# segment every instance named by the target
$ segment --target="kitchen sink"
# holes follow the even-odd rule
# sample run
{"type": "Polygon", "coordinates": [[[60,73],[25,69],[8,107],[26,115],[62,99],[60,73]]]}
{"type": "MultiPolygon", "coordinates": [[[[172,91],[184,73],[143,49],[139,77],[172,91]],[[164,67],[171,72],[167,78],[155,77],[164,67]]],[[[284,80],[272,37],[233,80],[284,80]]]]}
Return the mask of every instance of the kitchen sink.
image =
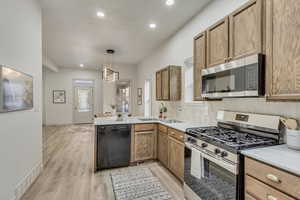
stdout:
{"type": "Polygon", "coordinates": [[[139,120],[144,121],[157,121],[159,119],[153,118],[139,118],[139,120]]]}
{"type": "Polygon", "coordinates": [[[172,119],[163,119],[159,121],[161,121],[167,123],[181,123],[183,122],[178,120],[172,119]]]}

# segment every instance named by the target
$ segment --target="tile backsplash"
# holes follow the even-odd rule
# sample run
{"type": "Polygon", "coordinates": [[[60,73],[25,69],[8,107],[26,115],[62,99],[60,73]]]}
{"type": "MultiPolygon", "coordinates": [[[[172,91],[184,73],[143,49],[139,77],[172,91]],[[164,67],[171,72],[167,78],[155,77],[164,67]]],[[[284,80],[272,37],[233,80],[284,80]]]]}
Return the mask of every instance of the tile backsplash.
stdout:
{"type": "MultiPolygon", "coordinates": [[[[175,102],[163,102],[168,109],[167,117],[174,118],[185,121],[201,123],[211,123],[216,121],[216,115],[218,110],[226,110],[244,112],[257,113],[264,114],[277,115],[294,118],[300,121],[300,102],[270,102],[263,98],[233,98],[231,99],[225,99],[221,101],[206,101],[194,103],[184,103],[183,101],[175,102]]],[[[153,105],[153,115],[158,117],[159,111],[159,107],[161,102],[155,101],[153,105]]]]}

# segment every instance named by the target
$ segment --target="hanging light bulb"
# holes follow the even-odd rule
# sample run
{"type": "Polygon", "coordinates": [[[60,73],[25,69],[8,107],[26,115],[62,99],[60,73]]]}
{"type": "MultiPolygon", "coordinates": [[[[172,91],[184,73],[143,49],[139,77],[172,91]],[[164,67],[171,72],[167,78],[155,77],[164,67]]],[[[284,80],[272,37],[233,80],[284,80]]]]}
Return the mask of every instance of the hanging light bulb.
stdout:
{"type": "Polygon", "coordinates": [[[103,65],[102,75],[102,79],[105,81],[109,81],[113,82],[119,80],[119,72],[114,71],[113,68],[113,55],[115,51],[111,49],[109,49],[105,52],[107,52],[108,60],[111,60],[108,63],[108,64],[103,65]]]}

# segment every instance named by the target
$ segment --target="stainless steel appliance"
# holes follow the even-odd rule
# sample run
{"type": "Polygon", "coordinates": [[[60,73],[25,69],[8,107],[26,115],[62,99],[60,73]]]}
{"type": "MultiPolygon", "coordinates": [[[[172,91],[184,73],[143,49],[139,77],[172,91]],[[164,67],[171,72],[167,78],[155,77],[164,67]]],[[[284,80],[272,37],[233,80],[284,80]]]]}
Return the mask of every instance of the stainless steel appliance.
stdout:
{"type": "Polygon", "coordinates": [[[97,150],[97,170],[128,166],[130,165],[131,131],[131,125],[125,124],[115,125],[97,126],[96,130],[97,132],[97,138],[96,142],[97,150]]]}
{"type": "Polygon", "coordinates": [[[280,129],[280,117],[276,116],[262,115],[258,114],[240,113],[225,111],[218,111],[218,126],[193,128],[187,130],[185,138],[185,161],[184,186],[185,198],[189,200],[240,200],[244,199],[244,181],[243,173],[244,167],[244,159],[240,152],[245,149],[263,147],[282,143],[282,135],[280,129]]]}
{"type": "Polygon", "coordinates": [[[264,95],[265,90],[264,89],[264,67],[264,57],[262,54],[258,54],[232,61],[231,62],[207,68],[202,70],[202,96],[206,98],[212,98],[241,97],[254,97],[264,95]]]}

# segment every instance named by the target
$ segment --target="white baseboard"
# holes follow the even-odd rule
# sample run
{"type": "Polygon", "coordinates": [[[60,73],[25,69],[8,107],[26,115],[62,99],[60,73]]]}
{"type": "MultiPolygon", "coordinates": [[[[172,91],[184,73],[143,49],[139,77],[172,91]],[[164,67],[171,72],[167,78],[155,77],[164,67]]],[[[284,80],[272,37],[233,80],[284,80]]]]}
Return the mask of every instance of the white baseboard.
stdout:
{"type": "Polygon", "coordinates": [[[21,198],[33,183],[40,174],[41,173],[43,169],[43,165],[42,161],[41,161],[34,167],[32,169],[19,183],[16,187],[14,197],[10,200],[20,200],[21,198]]]}

